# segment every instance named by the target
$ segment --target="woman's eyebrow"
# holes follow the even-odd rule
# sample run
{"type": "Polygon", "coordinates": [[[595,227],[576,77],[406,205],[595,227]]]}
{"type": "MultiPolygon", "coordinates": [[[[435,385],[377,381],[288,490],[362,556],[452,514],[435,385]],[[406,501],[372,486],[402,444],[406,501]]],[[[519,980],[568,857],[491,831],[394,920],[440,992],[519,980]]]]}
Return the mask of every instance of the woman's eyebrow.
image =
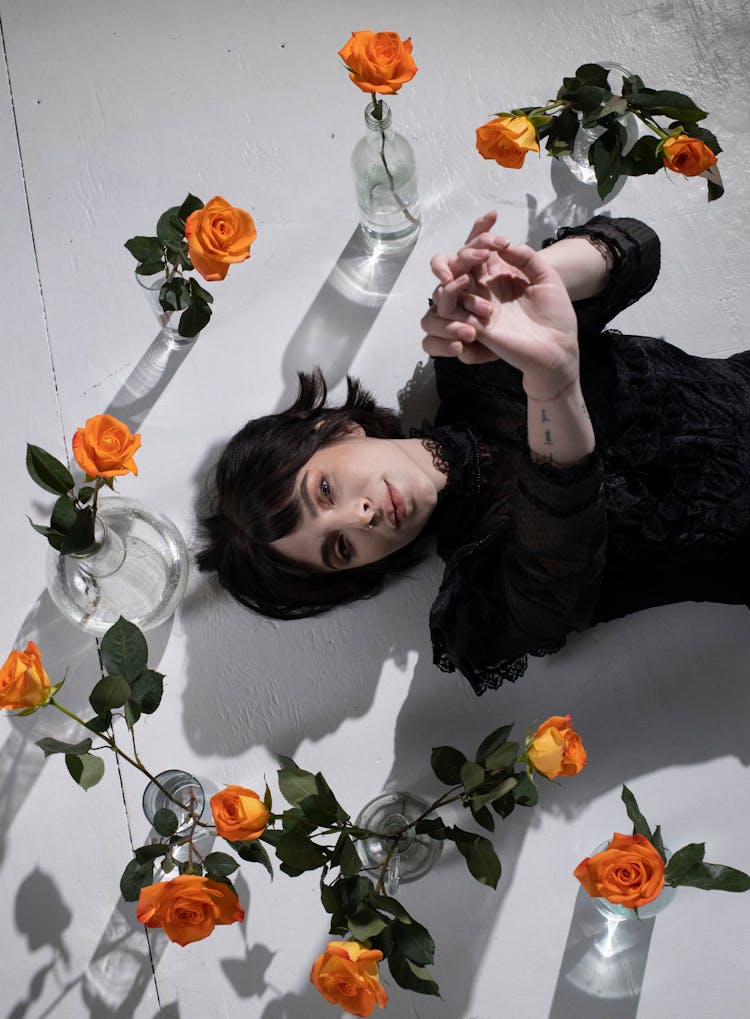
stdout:
{"type": "Polygon", "coordinates": [[[308,479],[309,472],[305,471],[301,480],[300,489],[300,495],[307,509],[311,516],[316,517],[318,514],[319,510],[309,492],[307,479],[308,479]]]}

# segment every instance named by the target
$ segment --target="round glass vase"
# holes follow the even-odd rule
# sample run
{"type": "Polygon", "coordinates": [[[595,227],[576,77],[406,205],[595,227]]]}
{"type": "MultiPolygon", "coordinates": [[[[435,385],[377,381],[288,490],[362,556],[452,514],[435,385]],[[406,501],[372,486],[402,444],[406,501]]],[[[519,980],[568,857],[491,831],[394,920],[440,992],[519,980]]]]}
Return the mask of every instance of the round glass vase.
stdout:
{"type": "Polygon", "coordinates": [[[408,824],[423,816],[433,818],[435,814],[427,814],[428,804],[410,793],[394,792],[380,794],[364,806],[355,822],[356,826],[375,832],[380,832],[381,836],[355,841],[356,850],[364,866],[376,873],[390,856],[386,871],[384,885],[386,894],[395,895],[400,884],[417,880],[429,871],[441,854],[442,843],[423,835],[415,835],[413,829],[402,832],[408,824]]]}
{"type": "Polygon", "coordinates": [[[99,501],[95,527],[95,541],[86,552],[62,554],[50,548],[47,560],[47,579],[50,596],[60,611],[75,624],[95,636],[101,636],[122,616],[145,631],[160,625],[173,614],[183,597],[187,586],[189,563],[187,547],[179,530],[167,517],[131,499],[114,496],[99,501]]]}
{"type": "Polygon", "coordinates": [[[370,102],[365,110],[364,117],[367,130],[353,150],[351,164],[362,229],[367,237],[376,241],[389,243],[394,246],[405,246],[415,239],[421,227],[416,163],[413,149],[407,140],[393,130],[390,107],[382,100],[377,103],[370,102]]]}
{"type": "MultiPolygon", "coordinates": [[[[604,128],[598,125],[589,129],[579,126],[571,154],[559,157],[559,162],[565,165],[575,178],[585,184],[596,184],[596,173],[588,158],[589,150],[594,141],[604,132],[604,128]]],[[[613,95],[621,95],[624,80],[633,73],[615,62],[593,61],[609,72],[608,81],[613,95]]],[[[626,131],[627,139],[624,147],[627,152],[638,139],[639,131],[637,118],[630,112],[619,119],[626,131]]]]}
{"type": "Polygon", "coordinates": [[[175,834],[182,835],[190,828],[195,818],[200,818],[205,804],[205,793],[199,781],[193,775],[181,770],[167,770],[155,776],[157,784],[152,781],[145,788],[142,799],[142,805],[145,816],[152,826],[158,810],[169,809],[177,816],[178,824],[175,834]]]}
{"type": "Polygon", "coordinates": [[[159,298],[161,287],[168,281],[165,272],[155,276],[145,276],[135,273],[136,281],[144,293],[149,304],[159,324],[161,336],[165,339],[170,347],[178,349],[190,346],[196,341],[200,333],[192,337],[181,336],[178,331],[182,311],[166,311],[162,308],[159,298]]]}
{"type": "MultiPolygon", "coordinates": [[[[636,909],[612,902],[605,898],[593,898],[592,901],[595,908],[609,921],[619,922],[626,921],[634,923],[654,917],[668,906],[673,900],[677,892],[675,887],[664,885],[659,895],[652,901],[636,909]]],[[[607,849],[609,845],[608,839],[595,847],[590,855],[594,855],[607,849]]],[[[673,853],[665,847],[665,853],[667,861],[673,853]]]]}

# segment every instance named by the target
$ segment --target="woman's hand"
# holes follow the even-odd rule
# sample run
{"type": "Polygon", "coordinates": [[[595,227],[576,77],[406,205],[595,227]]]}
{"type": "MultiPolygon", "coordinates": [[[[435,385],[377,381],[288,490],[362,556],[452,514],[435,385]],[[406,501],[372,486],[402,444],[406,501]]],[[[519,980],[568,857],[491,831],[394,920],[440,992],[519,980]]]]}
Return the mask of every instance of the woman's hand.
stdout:
{"type": "MultiPolygon", "coordinates": [[[[462,249],[452,265],[465,270],[461,275],[437,287],[433,297],[433,306],[421,321],[426,334],[422,347],[433,356],[454,356],[468,364],[500,358],[522,371],[526,390],[532,395],[548,387],[553,392],[568,384],[578,373],[578,353],[576,316],[561,278],[542,256],[525,245],[513,245],[503,239],[480,236],[483,247],[462,249]],[[465,271],[470,261],[475,263],[470,271],[465,271]],[[490,263],[490,254],[498,256],[490,263]]],[[[437,268],[450,267],[450,261],[443,263],[437,256],[437,268]]]]}

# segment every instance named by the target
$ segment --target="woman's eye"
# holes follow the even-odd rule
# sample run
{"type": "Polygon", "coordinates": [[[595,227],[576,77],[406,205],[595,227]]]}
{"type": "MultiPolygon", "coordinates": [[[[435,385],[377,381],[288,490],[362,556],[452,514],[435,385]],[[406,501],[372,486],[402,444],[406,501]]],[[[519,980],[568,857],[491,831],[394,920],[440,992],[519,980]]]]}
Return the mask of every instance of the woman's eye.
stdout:
{"type": "Polygon", "coordinates": [[[327,479],[323,477],[320,482],[320,491],[322,496],[327,499],[330,499],[331,495],[331,488],[329,483],[327,479]]]}
{"type": "Polygon", "coordinates": [[[343,535],[340,535],[336,546],[338,555],[343,561],[348,562],[351,557],[351,551],[347,542],[343,535]]]}

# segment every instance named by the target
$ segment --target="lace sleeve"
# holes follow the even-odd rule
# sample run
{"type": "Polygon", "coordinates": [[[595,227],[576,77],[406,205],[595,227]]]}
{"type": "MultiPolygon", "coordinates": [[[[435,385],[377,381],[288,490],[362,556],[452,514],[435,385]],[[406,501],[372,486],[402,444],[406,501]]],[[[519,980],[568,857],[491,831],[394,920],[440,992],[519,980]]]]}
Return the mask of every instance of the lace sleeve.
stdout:
{"type": "Polygon", "coordinates": [[[637,219],[596,216],[584,225],[576,227],[565,227],[558,230],[556,238],[547,239],[541,247],[546,247],[567,237],[583,236],[606,256],[610,271],[608,283],[602,292],[594,297],[574,303],[581,335],[601,332],[609,321],[648,292],[653,286],[658,276],[660,265],[660,243],[655,231],[637,219]]]}

